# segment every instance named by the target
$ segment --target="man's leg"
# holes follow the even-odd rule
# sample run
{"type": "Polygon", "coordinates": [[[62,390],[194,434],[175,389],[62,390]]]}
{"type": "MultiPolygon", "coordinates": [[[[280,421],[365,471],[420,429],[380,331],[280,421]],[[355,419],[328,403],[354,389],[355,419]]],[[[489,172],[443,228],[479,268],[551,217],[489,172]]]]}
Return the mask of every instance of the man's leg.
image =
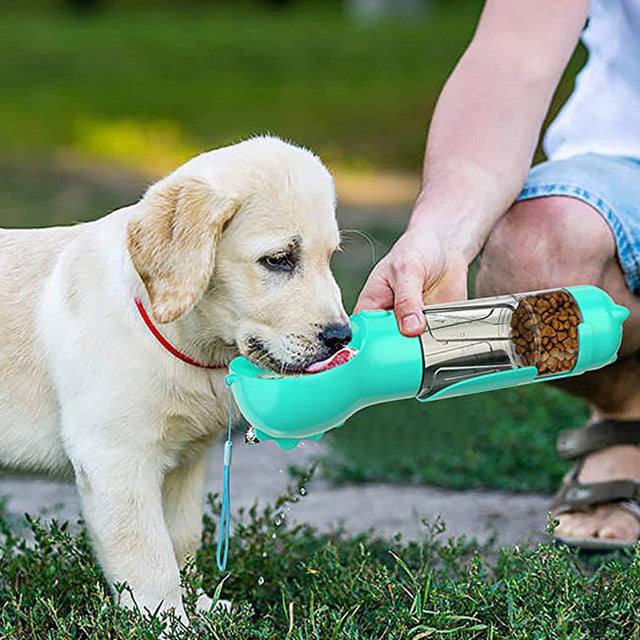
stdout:
{"type": "MultiPolygon", "coordinates": [[[[595,418],[640,420],[640,329],[640,301],[628,289],[616,257],[616,248],[612,232],[602,216],[586,203],[570,197],[550,196],[516,203],[494,228],[484,250],[476,283],[476,296],[486,296],[581,284],[592,284],[604,289],[616,302],[630,308],[631,314],[624,326],[624,335],[619,360],[610,367],[556,383],[564,390],[588,400],[595,418]]],[[[634,541],[640,533],[640,526],[635,518],[615,504],[599,506],[586,513],[570,513],[559,516],[558,532],[567,537],[595,536],[634,541]]],[[[640,449],[634,446],[615,446],[590,454],[586,459],[578,480],[584,482],[597,482],[616,479],[640,478],[640,449]]]]}

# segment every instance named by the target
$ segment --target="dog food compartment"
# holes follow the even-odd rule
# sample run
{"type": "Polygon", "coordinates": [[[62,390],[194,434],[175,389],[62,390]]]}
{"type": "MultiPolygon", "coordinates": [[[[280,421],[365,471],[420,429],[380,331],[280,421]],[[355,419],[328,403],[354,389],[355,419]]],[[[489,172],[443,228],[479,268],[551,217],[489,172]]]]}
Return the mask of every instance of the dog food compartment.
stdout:
{"type": "Polygon", "coordinates": [[[424,362],[424,370],[419,399],[424,400],[454,384],[480,376],[535,366],[538,371],[537,378],[570,372],[576,365],[579,347],[578,326],[582,320],[580,309],[573,296],[564,289],[548,291],[492,297],[447,305],[428,306],[423,309],[427,327],[420,337],[424,362]]]}
{"type": "Polygon", "coordinates": [[[554,290],[528,294],[519,294],[514,296],[520,300],[511,318],[511,334],[517,355],[524,366],[536,366],[539,376],[545,376],[568,373],[574,369],[577,363],[579,351],[579,336],[578,327],[582,320],[580,308],[572,295],[565,290],[554,290]]]}

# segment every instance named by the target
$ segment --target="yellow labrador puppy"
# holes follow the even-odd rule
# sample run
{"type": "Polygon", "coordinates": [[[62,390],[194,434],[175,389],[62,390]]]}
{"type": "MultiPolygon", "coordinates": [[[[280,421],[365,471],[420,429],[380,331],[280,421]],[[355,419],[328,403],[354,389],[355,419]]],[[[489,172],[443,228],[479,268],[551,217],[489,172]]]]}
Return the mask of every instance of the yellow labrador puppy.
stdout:
{"type": "Polygon", "coordinates": [[[61,228],[0,231],[0,466],[74,475],[97,556],[110,582],[128,582],[138,607],[149,610],[172,607],[184,618],[178,570],[186,555],[195,551],[201,535],[201,509],[206,468],[213,441],[223,432],[227,417],[225,366],[239,352],[257,363],[286,372],[300,372],[314,362],[329,357],[351,338],[348,321],[328,263],[339,242],[332,178],[318,158],[308,151],[271,137],[260,137],[197,156],[151,187],[139,202],[90,223],[61,228]]]}

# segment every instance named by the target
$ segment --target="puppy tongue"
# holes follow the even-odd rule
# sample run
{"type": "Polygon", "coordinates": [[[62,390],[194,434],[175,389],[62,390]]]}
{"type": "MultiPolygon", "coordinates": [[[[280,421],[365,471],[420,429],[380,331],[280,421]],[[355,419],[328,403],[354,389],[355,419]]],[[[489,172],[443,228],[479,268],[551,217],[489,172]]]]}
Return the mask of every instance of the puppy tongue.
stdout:
{"type": "Polygon", "coordinates": [[[324,360],[316,362],[308,366],[304,371],[308,373],[316,373],[332,369],[345,363],[355,356],[357,351],[352,348],[346,347],[324,360]]]}

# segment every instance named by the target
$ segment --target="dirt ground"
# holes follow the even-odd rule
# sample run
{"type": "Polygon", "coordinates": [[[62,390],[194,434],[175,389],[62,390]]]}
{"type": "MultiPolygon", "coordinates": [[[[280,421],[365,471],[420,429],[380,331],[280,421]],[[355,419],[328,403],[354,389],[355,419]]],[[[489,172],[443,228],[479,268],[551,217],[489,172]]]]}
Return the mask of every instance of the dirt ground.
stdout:
{"type": "MultiPolygon", "coordinates": [[[[360,532],[372,528],[384,536],[391,536],[399,532],[407,539],[417,539],[426,531],[421,519],[431,523],[441,515],[446,525],[445,537],[463,535],[484,542],[495,533],[497,544],[508,545],[543,539],[548,497],[534,495],[471,491],[458,492],[429,487],[383,484],[332,486],[321,479],[314,479],[307,485],[305,494],[297,504],[291,506],[288,517],[299,522],[306,522],[326,531],[342,524],[348,532],[360,532]]],[[[287,470],[290,465],[305,466],[322,451],[322,443],[305,442],[292,451],[283,451],[271,442],[247,446],[239,438],[234,446],[231,493],[233,511],[250,505],[255,501],[265,504],[280,494],[291,480],[287,470]]],[[[14,515],[43,513],[51,517],[75,520],[79,512],[79,503],[74,487],[70,484],[34,479],[0,477],[0,495],[9,496],[8,511],[14,515]]],[[[219,445],[214,454],[207,485],[207,492],[219,492],[221,488],[221,471],[222,449],[219,445]]]]}

